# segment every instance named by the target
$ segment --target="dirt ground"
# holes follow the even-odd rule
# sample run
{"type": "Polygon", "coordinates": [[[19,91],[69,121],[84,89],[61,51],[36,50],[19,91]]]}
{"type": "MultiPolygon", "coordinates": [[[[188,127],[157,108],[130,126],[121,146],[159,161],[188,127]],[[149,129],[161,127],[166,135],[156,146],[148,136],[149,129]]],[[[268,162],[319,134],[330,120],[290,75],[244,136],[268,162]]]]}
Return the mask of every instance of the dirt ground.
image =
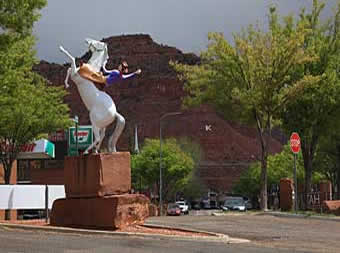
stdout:
{"type": "MultiPolygon", "coordinates": [[[[138,225],[132,225],[124,228],[113,230],[113,228],[112,231],[119,232],[131,232],[135,233],[154,234],[168,235],[181,236],[195,237],[204,236],[215,236],[212,234],[204,233],[182,230],[171,228],[164,228],[150,227],[138,225]]],[[[1,221],[2,223],[19,224],[29,225],[42,226],[47,226],[52,227],[49,223],[45,222],[47,221],[42,219],[39,219],[35,220],[25,220],[5,221],[1,221]]],[[[111,229],[105,229],[107,230],[111,230],[111,229]]]]}

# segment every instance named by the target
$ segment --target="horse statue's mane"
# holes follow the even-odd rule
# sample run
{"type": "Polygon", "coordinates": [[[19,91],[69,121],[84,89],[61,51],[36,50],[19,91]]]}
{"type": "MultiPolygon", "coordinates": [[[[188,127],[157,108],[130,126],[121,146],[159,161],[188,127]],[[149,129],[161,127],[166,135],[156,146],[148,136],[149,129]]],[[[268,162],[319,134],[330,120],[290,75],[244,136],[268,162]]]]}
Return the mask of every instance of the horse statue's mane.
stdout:
{"type": "MultiPolygon", "coordinates": [[[[70,53],[61,46],[60,49],[71,61],[71,66],[68,70],[65,80],[65,88],[69,87],[68,80],[70,77],[76,85],[83,101],[89,112],[89,117],[93,128],[94,138],[94,142],[86,149],[84,153],[88,153],[93,148],[95,148],[95,153],[99,151],[102,142],[105,136],[105,131],[108,126],[116,120],[116,126],[113,134],[109,138],[107,150],[110,152],[117,152],[116,145],[125,125],[125,118],[117,112],[116,107],[111,97],[106,93],[97,89],[93,82],[83,77],[79,73],[79,68],[76,66],[75,59],[70,53]]],[[[85,39],[92,54],[87,64],[93,71],[98,72],[105,66],[109,57],[106,43],[90,39],[85,39]]]]}
{"type": "Polygon", "coordinates": [[[88,62],[89,65],[91,65],[94,71],[99,72],[103,66],[105,66],[109,58],[108,53],[107,44],[103,42],[96,41],[92,39],[87,38],[85,40],[89,46],[89,50],[91,51],[92,55],[88,62]],[[99,55],[94,55],[94,54],[98,54],[99,55]]]}

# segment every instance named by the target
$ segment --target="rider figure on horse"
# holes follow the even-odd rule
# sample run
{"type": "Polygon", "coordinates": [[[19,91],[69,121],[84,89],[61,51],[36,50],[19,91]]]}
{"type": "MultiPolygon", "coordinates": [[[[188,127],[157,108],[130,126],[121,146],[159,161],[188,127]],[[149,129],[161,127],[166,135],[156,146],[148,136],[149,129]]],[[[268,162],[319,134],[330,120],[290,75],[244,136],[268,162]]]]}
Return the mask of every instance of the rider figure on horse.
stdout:
{"type": "Polygon", "coordinates": [[[120,65],[119,63],[118,69],[110,70],[110,71],[105,68],[105,66],[103,66],[103,73],[105,77],[105,80],[106,86],[110,86],[114,83],[118,81],[128,79],[140,74],[141,73],[141,69],[139,69],[134,72],[128,74],[128,64],[126,61],[122,61],[120,65]]]}
{"type": "Polygon", "coordinates": [[[105,69],[105,63],[102,68],[102,72],[95,72],[90,65],[82,62],[80,63],[79,74],[83,77],[97,83],[105,85],[105,87],[109,87],[110,86],[114,83],[119,81],[128,79],[140,74],[141,73],[141,69],[136,70],[135,72],[129,73],[128,72],[128,63],[125,61],[123,61],[119,64],[117,69],[109,70],[105,69]]]}

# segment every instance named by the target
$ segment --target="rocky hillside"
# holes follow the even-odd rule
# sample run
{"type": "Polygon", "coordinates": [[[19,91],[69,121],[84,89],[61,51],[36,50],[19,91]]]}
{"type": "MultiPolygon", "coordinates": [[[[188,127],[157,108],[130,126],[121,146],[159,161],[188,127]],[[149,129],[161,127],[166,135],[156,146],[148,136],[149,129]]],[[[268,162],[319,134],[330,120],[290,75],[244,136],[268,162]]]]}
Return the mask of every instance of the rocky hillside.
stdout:
{"type": "MultiPolygon", "coordinates": [[[[185,94],[183,90],[183,83],[178,80],[175,73],[168,64],[170,60],[175,60],[189,64],[197,64],[200,60],[195,54],[186,54],[175,48],[155,43],[149,35],[122,35],[102,39],[108,44],[110,58],[107,68],[115,68],[121,59],[127,60],[131,71],[138,68],[142,68],[142,74],[136,78],[112,86],[104,89],[114,100],[118,110],[126,118],[126,127],[117,147],[121,151],[129,150],[133,145],[134,126],[138,125],[138,135],[140,144],[146,138],[159,138],[159,119],[164,113],[182,111],[182,115],[170,116],[164,119],[162,126],[163,137],[189,137],[200,145],[204,153],[199,171],[201,176],[211,189],[222,191],[230,191],[232,185],[251,161],[255,160],[259,157],[260,147],[256,137],[255,129],[230,122],[219,117],[213,109],[207,105],[188,110],[181,110],[181,99],[185,94]]],[[[66,74],[67,67],[69,67],[43,61],[34,69],[50,81],[52,85],[63,85],[66,74]]],[[[75,85],[69,87],[69,94],[64,100],[71,107],[71,116],[78,115],[82,124],[89,124],[88,112],[82,102],[75,85]]],[[[273,138],[271,152],[278,152],[281,148],[281,143],[273,138]]],[[[90,54],[85,54],[81,59],[87,60],[90,54]]],[[[107,131],[112,131],[113,127],[107,131]]]]}

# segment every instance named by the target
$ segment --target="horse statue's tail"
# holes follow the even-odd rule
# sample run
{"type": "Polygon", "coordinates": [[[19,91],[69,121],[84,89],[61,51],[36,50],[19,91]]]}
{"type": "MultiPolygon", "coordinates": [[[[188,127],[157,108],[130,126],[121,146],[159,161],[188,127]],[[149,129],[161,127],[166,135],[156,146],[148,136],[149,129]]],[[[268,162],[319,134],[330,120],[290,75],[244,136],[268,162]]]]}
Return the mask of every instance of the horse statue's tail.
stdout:
{"type": "Polygon", "coordinates": [[[72,67],[68,68],[66,77],[64,82],[66,90],[69,86],[70,86],[68,82],[72,69],[70,68],[72,67]]]}

